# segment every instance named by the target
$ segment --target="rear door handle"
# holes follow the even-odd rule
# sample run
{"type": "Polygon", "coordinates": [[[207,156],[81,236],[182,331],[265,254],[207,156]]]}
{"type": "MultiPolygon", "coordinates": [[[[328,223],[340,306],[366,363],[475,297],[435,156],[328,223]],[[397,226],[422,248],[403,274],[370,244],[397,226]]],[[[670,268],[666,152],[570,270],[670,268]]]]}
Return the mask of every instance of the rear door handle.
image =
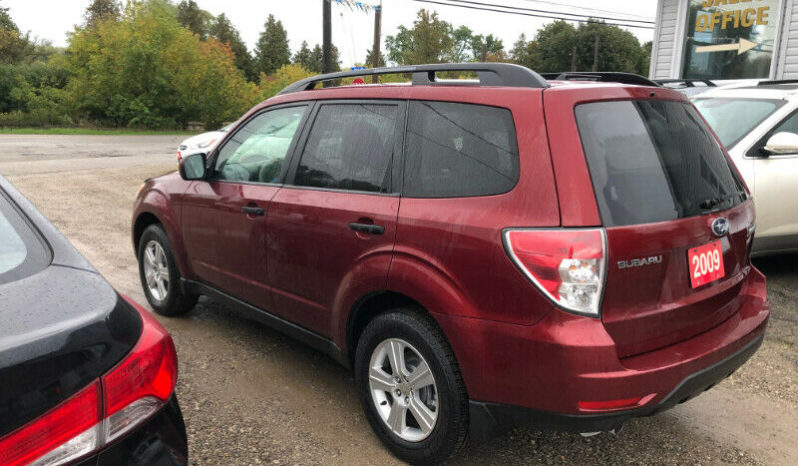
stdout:
{"type": "Polygon", "coordinates": [[[384,227],[378,225],[353,222],[349,224],[349,228],[354,231],[362,233],[377,235],[383,235],[385,231],[384,227]]]}
{"type": "Polygon", "coordinates": [[[265,210],[262,208],[255,206],[244,206],[241,210],[243,214],[244,213],[248,215],[258,216],[262,216],[265,214],[265,210]]]}

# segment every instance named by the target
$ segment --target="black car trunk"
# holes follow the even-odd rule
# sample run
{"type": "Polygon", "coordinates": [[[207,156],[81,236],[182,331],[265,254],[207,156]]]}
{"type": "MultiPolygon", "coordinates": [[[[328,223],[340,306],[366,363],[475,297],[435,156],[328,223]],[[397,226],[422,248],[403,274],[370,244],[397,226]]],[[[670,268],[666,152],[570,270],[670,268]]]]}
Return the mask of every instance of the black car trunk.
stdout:
{"type": "Polygon", "coordinates": [[[127,305],[101,276],[94,272],[59,266],[50,266],[39,273],[20,280],[0,285],[0,438],[48,411],[77,392],[108,371],[130,351],[141,333],[142,323],[138,313],[127,305]]]}

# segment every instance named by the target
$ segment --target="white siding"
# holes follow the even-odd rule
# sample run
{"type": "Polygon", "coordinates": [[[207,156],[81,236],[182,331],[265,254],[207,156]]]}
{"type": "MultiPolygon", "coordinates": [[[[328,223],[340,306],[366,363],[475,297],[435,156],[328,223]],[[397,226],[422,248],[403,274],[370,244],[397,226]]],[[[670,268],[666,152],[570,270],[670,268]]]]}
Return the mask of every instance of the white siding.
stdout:
{"type": "MultiPolygon", "coordinates": [[[[798,8],[793,0],[787,2],[785,12],[787,15],[784,23],[784,37],[781,39],[786,42],[786,46],[779,50],[785,55],[779,60],[780,68],[777,72],[777,79],[798,79],[798,8]]],[[[775,56],[773,60],[778,60],[775,56]]]]}
{"type": "Polygon", "coordinates": [[[672,76],[672,66],[674,62],[674,54],[678,48],[676,35],[677,31],[682,28],[677,27],[679,5],[677,0],[661,0],[659,5],[660,9],[657,13],[657,30],[655,34],[655,49],[652,58],[652,77],[656,79],[665,79],[672,76]]]}

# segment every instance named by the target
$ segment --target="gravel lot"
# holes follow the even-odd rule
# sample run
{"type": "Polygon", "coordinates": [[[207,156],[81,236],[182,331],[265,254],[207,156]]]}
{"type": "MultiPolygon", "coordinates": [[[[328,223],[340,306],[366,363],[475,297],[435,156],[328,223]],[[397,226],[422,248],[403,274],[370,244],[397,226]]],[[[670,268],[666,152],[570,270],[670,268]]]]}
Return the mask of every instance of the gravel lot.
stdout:
{"type": "MultiPolygon", "coordinates": [[[[261,325],[243,319],[204,297],[195,311],[183,318],[158,318],[174,335],[180,362],[178,393],[189,431],[190,463],[200,465],[299,464],[398,464],[372,434],[355,397],[351,375],[327,357],[261,325]]],[[[602,434],[594,437],[520,429],[484,445],[472,446],[451,464],[687,464],[798,464],[798,255],[756,261],[767,277],[773,316],[764,346],[740,371],[705,394],[658,416],[631,421],[619,435],[602,434]]],[[[141,180],[175,170],[174,149],[182,137],[144,136],[28,136],[0,135],[0,170],[50,218],[118,290],[144,303],[129,235],[131,204],[141,180]]]]}

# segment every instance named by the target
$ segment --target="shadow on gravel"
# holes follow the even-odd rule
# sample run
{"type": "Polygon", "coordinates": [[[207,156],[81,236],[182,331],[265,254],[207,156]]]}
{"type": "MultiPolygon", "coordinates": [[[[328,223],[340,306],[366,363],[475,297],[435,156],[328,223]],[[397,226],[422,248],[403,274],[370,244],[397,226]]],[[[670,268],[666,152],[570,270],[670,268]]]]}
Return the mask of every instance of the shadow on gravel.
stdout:
{"type": "Polygon", "coordinates": [[[798,278],[798,254],[781,254],[783,255],[772,256],[753,259],[754,265],[765,274],[768,279],[787,277],[798,278]]]}
{"type": "MultiPolygon", "coordinates": [[[[268,432],[259,447],[272,451],[269,459],[297,461],[301,464],[316,462],[310,458],[332,457],[364,464],[391,464],[395,461],[379,443],[362,416],[351,375],[331,359],[308,347],[262,325],[242,318],[210,300],[203,299],[184,324],[210,326],[233,356],[230,360],[217,352],[214,362],[232,366],[241,376],[228,378],[223,384],[226,390],[241,391],[234,399],[244,402],[245,407],[233,402],[231,416],[217,427],[242,420],[255,426],[255,431],[268,432]],[[295,447],[304,453],[298,457],[275,433],[275,424],[289,433],[295,447]],[[332,436],[320,435],[319,431],[336,432],[332,436]],[[310,405],[312,410],[301,408],[310,405]]],[[[618,436],[607,433],[584,439],[580,434],[517,429],[484,444],[471,445],[448,463],[457,465],[560,464],[658,464],[731,463],[756,464],[756,459],[734,447],[720,444],[690,428],[679,417],[666,414],[655,417],[631,420],[618,436]]],[[[195,458],[203,458],[202,463],[218,460],[211,445],[194,445],[195,458]]],[[[187,412],[189,426],[200,423],[214,431],[214,422],[203,418],[202,412],[187,412]]],[[[201,387],[182,387],[184,399],[206,399],[210,394],[190,393],[201,387]]],[[[207,341],[206,351],[214,352],[214,343],[207,341]]],[[[206,378],[203,384],[206,388],[217,384],[206,378]]],[[[188,373],[192,362],[181,359],[188,373]]],[[[195,379],[189,376],[181,380],[195,379]]]]}

